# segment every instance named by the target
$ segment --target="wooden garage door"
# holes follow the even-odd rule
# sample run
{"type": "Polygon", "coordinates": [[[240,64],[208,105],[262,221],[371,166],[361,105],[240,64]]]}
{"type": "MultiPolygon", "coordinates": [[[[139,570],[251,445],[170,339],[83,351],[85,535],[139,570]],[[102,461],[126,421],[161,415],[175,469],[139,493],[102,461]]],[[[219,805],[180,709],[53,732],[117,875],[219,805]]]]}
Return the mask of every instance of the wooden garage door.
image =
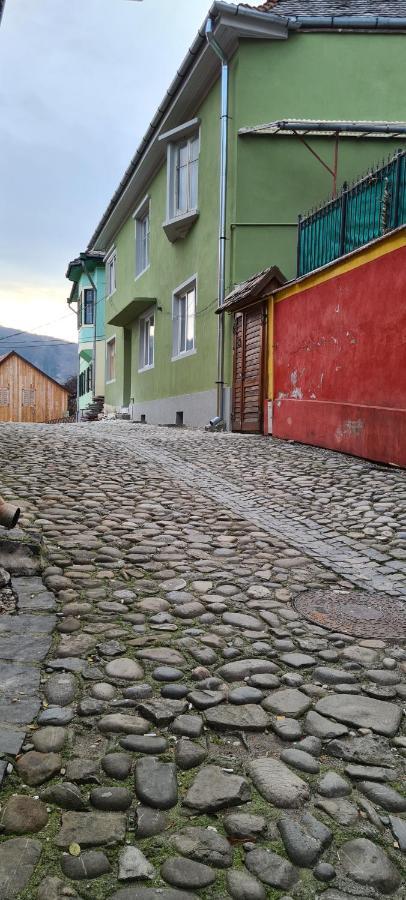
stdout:
{"type": "Polygon", "coordinates": [[[262,303],[236,314],[234,325],[233,356],[233,390],[232,413],[232,431],[258,433],[262,432],[263,416],[263,376],[265,308],[262,303]]]}

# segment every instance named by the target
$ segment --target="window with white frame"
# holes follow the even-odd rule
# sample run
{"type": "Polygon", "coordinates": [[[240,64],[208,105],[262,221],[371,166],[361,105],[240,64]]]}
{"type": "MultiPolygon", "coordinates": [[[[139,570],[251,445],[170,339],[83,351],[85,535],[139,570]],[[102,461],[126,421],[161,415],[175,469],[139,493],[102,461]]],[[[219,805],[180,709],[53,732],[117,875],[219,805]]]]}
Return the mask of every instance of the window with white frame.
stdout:
{"type": "Polygon", "coordinates": [[[111,337],[106,343],[106,381],[111,382],[115,380],[116,376],[116,341],[115,337],[111,337]]]}
{"type": "Polygon", "coordinates": [[[81,314],[81,325],[92,325],[94,322],[95,293],[93,289],[85,288],[82,293],[81,314]]]}
{"type": "Polygon", "coordinates": [[[150,205],[149,198],[146,198],[135,214],[136,253],[136,260],[135,271],[136,277],[141,274],[149,267],[150,261],[150,205]]]}
{"type": "Polygon", "coordinates": [[[195,349],[196,296],[196,283],[194,282],[183,289],[181,289],[174,294],[173,301],[173,357],[175,358],[191,352],[195,349]]]}
{"type": "Polygon", "coordinates": [[[198,176],[199,154],[199,134],[195,134],[172,146],[173,157],[172,162],[172,208],[169,214],[174,217],[180,216],[197,209],[198,201],[198,176]]]}
{"type": "Polygon", "coordinates": [[[155,317],[154,313],[148,313],[140,319],[140,327],[139,338],[140,342],[139,349],[139,371],[154,367],[154,349],[155,327],[155,317]]]}
{"type": "Polygon", "coordinates": [[[106,278],[107,296],[111,296],[115,292],[116,288],[116,261],[117,259],[115,251],[108,259],[106,263],[106,278]]]}

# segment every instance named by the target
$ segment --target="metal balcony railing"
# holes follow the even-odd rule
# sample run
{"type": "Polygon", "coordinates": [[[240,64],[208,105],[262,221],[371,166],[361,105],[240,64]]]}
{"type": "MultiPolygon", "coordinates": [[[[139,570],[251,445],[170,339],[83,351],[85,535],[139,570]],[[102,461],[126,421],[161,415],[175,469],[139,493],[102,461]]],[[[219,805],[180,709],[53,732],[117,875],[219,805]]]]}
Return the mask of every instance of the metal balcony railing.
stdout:
{"type": "Polygon", "coordinates": [[[298,228],[297,271],[298,278],[351,252],[401,225],[406,223],[406,150],[401,150],[386,163],[370,171],[361,179],[350,186],[345,182],[339,195],[312,211],[305,217],[299,216],[298,228]]]}

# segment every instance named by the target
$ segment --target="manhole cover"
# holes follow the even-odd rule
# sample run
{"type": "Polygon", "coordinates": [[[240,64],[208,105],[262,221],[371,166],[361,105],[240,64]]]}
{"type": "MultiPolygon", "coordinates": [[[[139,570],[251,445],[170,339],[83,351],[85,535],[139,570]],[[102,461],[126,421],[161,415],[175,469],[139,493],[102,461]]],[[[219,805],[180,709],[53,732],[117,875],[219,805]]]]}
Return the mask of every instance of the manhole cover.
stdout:
{"type": "Polygon", "coordinates": [[[346,591],[337,589],[327,591],[323,590],[306,592],[297,597],[294,601],[295,609],[307,620],[328,629],[363,638],[390,638],[399,640],[406,638],[406,605],[399,600],[380,593],[370,593],[359,591],[346,591]]]}

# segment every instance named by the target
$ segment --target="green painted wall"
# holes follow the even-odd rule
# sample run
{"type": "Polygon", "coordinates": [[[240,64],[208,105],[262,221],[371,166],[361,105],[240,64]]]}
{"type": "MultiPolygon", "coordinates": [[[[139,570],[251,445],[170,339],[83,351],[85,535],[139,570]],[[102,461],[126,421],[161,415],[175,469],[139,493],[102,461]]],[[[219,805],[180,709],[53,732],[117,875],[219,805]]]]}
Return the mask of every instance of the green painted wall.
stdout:
{"type": "MultiPolygon", "coordinates": [[[[286,118],[392,120],[404,120],[403,74],[405,59],[405,43],[403,35],[308,33],[291,35],[286,42],[243,41],[240,46],[236,91],[237,102],[236,119],[237,129],[286,118]]],[[[296,137],[242,136],[237,139],[237,172],[236,215],[231,228],[231,249],[233,280],[237,282],[271,264],[277,264],[288,278],[294,277],[296,270],[296,224],[298,216],[329,197],[332,192],[332,177],[296,137]],[[263,223],[251,227],[247,223],[263,223]],[[267,228],[265,223],[275,223],[267,228]]],[[[338,184],[359,177],[369,166],[385,158],[401,145],[401,141],[341,139],[339,151],[338,184]]],[[[334,152],[332,141],[325,138],[310,138],[309,143],[329,165],[333,166],[334,152]]]]}
{"type": "MultiPolygon", "coordinates": [[[[283,118],[404,120],[403,100],[404,38],[400,35],[311,34],[291,35],[287,41],[242,41],[230,67],[230,124],[228,222],[227,288],[270,264],[277,264],[289,279],[295,275],[297,215],[331,195],[332,178],[295,137],[238,137],[238,129],[283,118]]],[[[156,309],[155,368],[138,374],[139,329],[137,320],[127,329],[107,325],[107,337],[117,335],[116,381],[106,387],[106,404],[113,406],[214,388],[216,377],[216,344],[217,318],[214,314],[217,297],[219,139],[219,85],[218,81],[200,108],[193,112],[201,118],[201,143],[199,169],[199,219],[185,239],[171,245],[161,226],[166,217],[166,163],[151,183],[134,202],[135,209],[147,192],[151,198],[150,268],[135,281],[135,221],[130,217],[116,237],[117,259],[117,291],[106,303],[106,320],[127,306],[136,296],[156,298],[162,311],[156,309]],[[172,291],[197,272],[198,280],[196,354],[172,362],[172,291]]],[[[400,145],[380,140],[341,141],[339,180],[357,178],[369,166],[400,145]]],[[[231,381],[231,319],[226,315],[226,383],[231,381]]],[[[311,138],[312,145],[331,163],[333,158],[332,141],[311,138]]]]}
{"type": "MultiPolygon", "coordinates": [[[[139,323],[136,319],[131,329],[131,351],[124,347],[124,329],[107,325],[107,337],[116,334],[117,346],[116,382],[106,386],[106,404],[115,406],[128,403],[131,398],[137,401],[213,389],[216,381],[216,364],[217,318],[214,314],[217,300],[219,141],[219,87],[217,83],[196,114],[201,118],[201,137],[199,167],[199,218],[186,237],[173,244],[169,242],[162,227],[166,217],[167,176],[165,163],[145,193],[150,194],[150,265],[147,271],[135,280],[135,222],[130,217],[116,238],[117,262],[117,288],[111,299],[106,299],[106,321],[127,306],[136,296],[156,298],[161,310],[155,309],[155,364],[153,369],[139,373],[139,323]],[[178,286],[195,275],[197,281],[196,354],[172,361],[172,294],[178,286]],[[130,357],[131,381],[124,391],[124,374],[127,370],[130,357]]],[[[134,209],[143,198],[139,197],[134,203],[134,209]]]]}

